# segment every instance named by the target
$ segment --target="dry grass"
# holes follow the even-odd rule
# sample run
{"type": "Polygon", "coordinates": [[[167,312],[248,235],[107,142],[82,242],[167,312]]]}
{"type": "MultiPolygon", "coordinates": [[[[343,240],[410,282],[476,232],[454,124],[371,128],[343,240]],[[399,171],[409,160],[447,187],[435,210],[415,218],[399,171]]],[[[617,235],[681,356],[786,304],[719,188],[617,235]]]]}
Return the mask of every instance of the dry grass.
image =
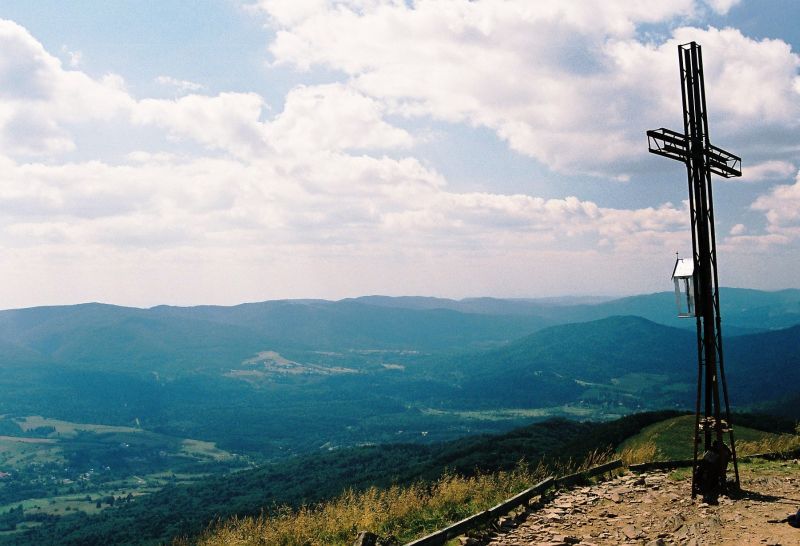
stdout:
{"type": "Polygon", "coordinates": [[[431,531],[497,503],[523,489],[547,472],[542,466],[531,470],[525,465],[520,465],[513,471],[479,475],[467,478],[448,473],[432,484],[420,483],[405,487],[394,486],[387,489],[370,488],[365,491],[347,490],[337,498],[325,503],[293,510],[284,508],[255,518],[250,517],[234,519],[218,524],[198,540],[199,545],[266,545],[275,546],[352,544],[359,530],[370,530],[382,536],[395,536],[405,540],[427,531],[431,531]]]}
{"type": "MultiPolygon", "coordinates": [[[[407,486],[393,486],[387,489],[370,488],[364,491],[347,490],[338,497],[327,502],[295,509],[279,508],[255,517],[235,518],[215,523],[201,536],[192,540],[182,539],[175,542],[176,546],[258,545],[269,546],[324,546],[351,545],[360,531],[369,530],[381,536],[393,536],[404,542],[444,527],[458,520],[493,506],[550,475],[562,475],[584,470],[611,460],[614,456],[613,451],[594,451],[581,461],[569,461],[548,466],[541,464],[533,468],[522,462],[512,471],[481,474],[470,477],[447,473],[434,483],[418,483],[407,486]]],[[[737,441],[737,453],[741,455],[769,452],[785,452],[800,448],[800,435],[784,434],[753,441],[737,441]]],[[[663,457],[655,442],[648,441],[622,450],[620,455],[625,465],[658,460],[663,457]]]]}
{"type": "Polygon", "coordinates": [[[387,489],[370,488],[364,491],[347,490],[338,497],[327,502],[294,510],[283,508],[255,517],[236,518],[217,523],[195,541],[177,540],[176,545],[197,544],[201,546],[232,545],[257,545],[282,546],[351,545],[360,531],[369,530],[381,536],[393,536],[402,541],[407,541],[444,527],[458,520],[488,508],[531,486],[549,475],[558,475],[583,470],[610,460],[613,453],[609,451],[595,451],[578,463],[571,462],[561,463],[556,467],[540,464],[534,468],[520,462],[512,471],[481,474],[469,477],[447,473],[434,483],[419,483],[404,487],[394,486],[387,489]]]}
{"type": "Polygon", "coordinates": [[[783,453],[798,449],[800,449],[800,435],[794,434],[780,434],[766,437],[756,441],[736,441],[737,455],[749,455],[761,453],[773,453],[771,452],[783,453]]]}
{"type": "Polygon", "coordinates": [[[662,457],[655,442],[651,441],[648,441],[625,447],[621,452],[620,455],[624,465],[628,466],[632,464],[636,464],[659,460],[664,457],[662,457]]]}

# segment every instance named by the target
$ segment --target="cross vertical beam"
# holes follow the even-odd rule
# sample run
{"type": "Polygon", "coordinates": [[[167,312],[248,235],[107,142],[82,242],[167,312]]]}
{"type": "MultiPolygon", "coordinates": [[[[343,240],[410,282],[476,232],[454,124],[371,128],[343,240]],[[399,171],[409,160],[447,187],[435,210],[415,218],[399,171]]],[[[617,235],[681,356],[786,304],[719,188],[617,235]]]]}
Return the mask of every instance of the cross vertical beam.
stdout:
{"type": "Polygon", "coordinates": [[[737,488],[739,484],[739,476],[724,368],[719,298],[711,173],[728,178],[741,176],[741,158],[710,144],[708,128],[701,48],[694,42],[678,46],[682,90],[684,134],[664,128],[647,131],[650,152],[683,162],[687,169],[694,269],[693,281],[697,304],[695,313],[697,334],[698,378],[695,419],[692,498],[700,491],[705,497],[716,497],[718,491],[725,486],[725,468],[730,457],[733,461],[737,488]],[[725,408],[725,421],[721,417],[719,383],[722,383],[725,408]],[[698,450],[701,431],[703,436],[704,450],[703,460],[698,461],[698,450]],[[723,432],[729,432],[730,452],[723,442],[723,432]],[[718,464],[718,472],[714,471],[713,464],[718,464]],[[703,408],[703,416],[701,420],[701,404],[703,408]]]}

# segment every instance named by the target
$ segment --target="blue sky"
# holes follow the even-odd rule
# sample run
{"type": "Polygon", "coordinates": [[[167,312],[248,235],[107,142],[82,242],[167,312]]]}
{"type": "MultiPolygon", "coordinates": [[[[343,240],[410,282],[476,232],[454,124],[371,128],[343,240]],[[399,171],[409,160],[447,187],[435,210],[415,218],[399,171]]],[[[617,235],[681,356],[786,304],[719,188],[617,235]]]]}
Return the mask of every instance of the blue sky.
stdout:
{"type": "Polygon", "coordinates": [[[558,2],[314,0],[219,1],[197,2],[0,2],[0,307],[96,301],[133,305],[223,303],[292,297],[338,298],[365,294],[526,297],[584,294],[618,295],[667,290],[674,252],[690,252],[684,167],[647,153],[645,129],[681,125],[676,44],[696,39],[704,48],[712,142],[743,156],[744,177],[715,183],[721,284],[771,289],[800,286],[795,268],[800,258],[800,29],[800,5],[792,1],[558,2]]]}

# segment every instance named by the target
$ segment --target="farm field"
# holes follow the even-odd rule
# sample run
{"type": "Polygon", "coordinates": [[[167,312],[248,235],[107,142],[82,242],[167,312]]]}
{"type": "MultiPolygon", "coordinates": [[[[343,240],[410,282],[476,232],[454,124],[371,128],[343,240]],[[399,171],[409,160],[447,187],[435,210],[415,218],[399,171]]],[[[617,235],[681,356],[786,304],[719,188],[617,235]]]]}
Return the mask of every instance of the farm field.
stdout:
{"type": "Polygon", "coordinates": [[[6,415],[0,418],[0,428],[4,433],[0,438],[0,531],[4,534],[20,532],[52,519],[78,512],[91,515],[160,490],[165,486],[190,484],[209,476],[248,466],[247,459],[221,449],[212,442],[168,436],[133,427],[80,423],[34,416],[11,417],[6,415]]]}

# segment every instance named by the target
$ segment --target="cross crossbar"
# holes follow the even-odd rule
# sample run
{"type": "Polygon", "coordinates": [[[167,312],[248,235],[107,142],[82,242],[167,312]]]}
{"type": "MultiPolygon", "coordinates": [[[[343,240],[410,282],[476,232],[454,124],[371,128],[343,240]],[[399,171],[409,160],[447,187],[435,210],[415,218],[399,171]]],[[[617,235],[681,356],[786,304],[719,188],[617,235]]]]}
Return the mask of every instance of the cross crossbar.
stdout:
{"type": "MultiPolygon", "coordinates": [[[[690,158],[690,153],[686,135],[665,128],[661,128],[654,130],[647,130],[649,152],[686,163],[690,158]]],[[[704,151],[707,166],[711,172],[725,178],[737,177],[741,176],[741,158],[716,146],[709,144],[704,151]]]]}

